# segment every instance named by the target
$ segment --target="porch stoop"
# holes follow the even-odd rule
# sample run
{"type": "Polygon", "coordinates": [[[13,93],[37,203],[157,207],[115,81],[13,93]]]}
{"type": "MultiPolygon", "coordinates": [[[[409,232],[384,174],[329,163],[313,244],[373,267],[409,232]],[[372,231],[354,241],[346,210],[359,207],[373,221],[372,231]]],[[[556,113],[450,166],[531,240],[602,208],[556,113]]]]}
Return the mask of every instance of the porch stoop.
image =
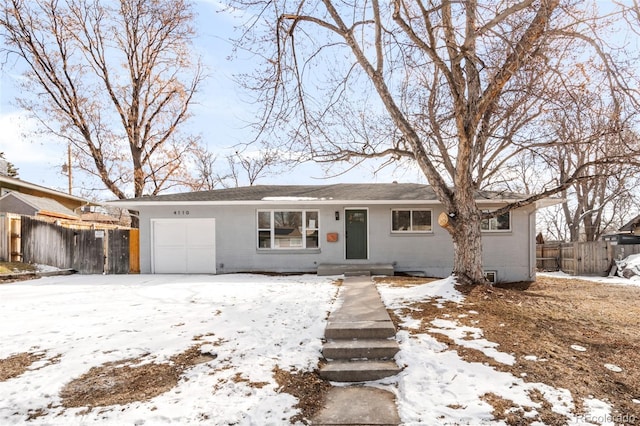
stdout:
{"type": "Polygon", "coordinates": [[[399,346],[395,339],[396,330],[369,276],[346,277],[340,293],[344,303],[338,309],[330,314],[325,332],[326,342],[323,346],[323,355],[328,362],[320,368],[320,377],[335,382],[359,382],[377,380],[397,374],[401,371],[393,358],[399,350],[399,346]]]}
{"type": "Polygon", "coordinates": [[[338,275],[344,274],[346,276],[386,275],[389,276],[394,276],[394,267],[392,264],[380,263],[363,263],[359,264],[319,264],[317,267],[317,275],[321,276],[338,275]]]}

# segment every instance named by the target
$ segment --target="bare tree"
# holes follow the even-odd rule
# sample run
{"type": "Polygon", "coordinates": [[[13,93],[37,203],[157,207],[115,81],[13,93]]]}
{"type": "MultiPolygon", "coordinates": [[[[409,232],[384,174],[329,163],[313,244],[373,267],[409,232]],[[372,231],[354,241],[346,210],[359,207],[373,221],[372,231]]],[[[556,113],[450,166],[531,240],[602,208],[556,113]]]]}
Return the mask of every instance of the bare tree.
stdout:
{"type": "MultiPolygon", "coordinates": [[[[550,186],[559,186],[568,179],[570,173],[582,164],[592,164],[585,170],[591,179],[578,179],[559,193],[564,200],[560,209],[545,219],[547,229],[553,234],[553,238],[574,241],[596,241],[606,232],[610,232],[630,217],[629,208],[637,201],[636,190],[640,174],[637,162],[637,153],[640,140],[635,132],[624,130],[610,134],[610,117],[617,112],[615,103],[600,91],[575,92],[569,99],[554,99],[548,103],[557,105],[546,127],[557,135],[564,143],[551,146],[547,149],[538,148],[535,152],[520,157],[515,175],[519,177],[511,181],[504,180],[509,190],[533,193],[550,186]],[[629,158],[629,162],[599,162],[598,158],[629,158]]],[[[589,76],[594,81],[601,72],[596,69],[589,69],[589,76]]],[[[503,174],[514,173],[507,168],[503,174]]],[[[589,65],[584,65],[583,72],[589,65]]]]}
{"type": "Polygon", "coordinates": [[[284,166],[287,162],[277,151],[266,146],[256,151],[245,151],[252,145],[247,145],[244,152],[237,151],[224,157],[225,163],[221,165],[218,156],[207,150],[198,150],[194,152],[195,166],[197,177],[190,187],[194,190],[210,190],[220,187],[227,188],[245,185],[253,186],[258,180],[270,175],[275,167],[284,166]]]}
{"type": "Polygon", "coordinates": [[[125,0],[107,2],[100,0],[3,0],[0,21],[5,43],[10,53],[18,55],[27,66],[25,89],[35,97],[20,99],[20,104],[38,118],[47,131],[71,143],[76,162],[73,167],[96,177],[118,198],[154,194],[189,180],[185,158],[198,142],[197,138],[179,134],[179,129],[189,117],[189,108],[203,76],[200,64],[192,60],[189,48],[193,33],[191,8],[187,1],[125,0]]]}
{"type": "Polygon", "coordinates": [[[196,178],[192,186],[193,191],[206,191],[215,189],[220,183],[219,174],[215,171],[218,169],[217,162],[218,158],[217,155],[210,151],[202,148],[197,148],[193,153],[194,163],[193,167],[195,170],[196,178]]]}
{"type": "Polygon", "coordinates": [[[227,156],[229,171],[228,179],[231,181],[231,185],[224,183],[223,185],[227,187],[231,186],[238,187],[245,181],[252,187],[257,181],[257,180],[266,176],[270,173],[272,168],[282,160],[276,149],[265,148],[259,151],[251,153],[234,152],[236,154],[227,156]]]}
{"type": "MultiPolygon", "coordinates": [[[[547,125],[556,107],[549,99],[592,87],[588,76],[575,70],[586,58],[609,72],[602,88],[606,96],[616,99],[616,114],[610,117],[607,134],[616,135],[624,126],[625,113],[616,65],[597,34],[608,21],[595,16],[584,2],[553,0],[490,1],[425,1],[357,2],[231,1],[236,8],[255,11],[239,44],[266,59],[254,85],[266,107],[260,129],[282,139],[290,147],[324,160],[357,161],[362,158],[410,159],[420,168],[447,211],[455,251],[454,272],[460,282],[483,283],[481,232],[481,221],[560,192],[576,180],[589,179],[590,164],[623,162],[622,157],[601,155],[583,164],[576,164],[557,185],[541,189],[524,200],[490,213],[481,211],[475,201],[476,191],[505,180],[504,172],[523,154],[567,143],[547,125]],[[260,22],[267,32],[258,32],[260,22]]],[[[579,144],[606,143],[588,134],[579,144]]]]}

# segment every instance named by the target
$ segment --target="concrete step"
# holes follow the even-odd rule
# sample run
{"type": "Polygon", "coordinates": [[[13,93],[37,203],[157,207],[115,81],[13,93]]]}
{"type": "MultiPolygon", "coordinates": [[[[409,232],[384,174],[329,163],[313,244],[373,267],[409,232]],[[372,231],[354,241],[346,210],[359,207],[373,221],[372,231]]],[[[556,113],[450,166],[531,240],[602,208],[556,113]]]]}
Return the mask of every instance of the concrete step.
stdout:
{"type": "Polygon", "coordinates": [[[350,386],[332,387],[327,393],[325,405],[311,420],[311,424],[315,426],[356,425],[399,425],[401,421],[397,411],[395,395],[388,391],[371,387],[354,385],[350,386]]]}
{"type": "Polygon", "coordinates": [[[323,356],[327,359],[341,359],[345,360],[354,359],[392,359],[399,350],[399,345],[395,340],[385,339],[387,340],[377,339],[362,339],[358,340],[337,340],[326,342],[323,346],[323,356]]]}
{"type": "Polygon", "coordinates": [[[327,340],[348,339],[385,339],[395,337],[396,331],[392,321],[365,321],[333,322],[330,320],[327,325],[325,331],[325,337],[327,340]]]}
{"type": "Polygon", "coordinates": [[[346,274],[344,276],[371,275],[383,275],[394,276],[394,267],[392,264],[378,263],[357,263],[355,264],[319,264],[317,268],[317,275],[321,276],[346,274]]]}
{"type": "Polygon", "coordinates": [[[336,382],[359,382],[377,380],[398,374],[401,370],[394,361],[385,361],[361,360],[359,361],[332,361],[323,366],[320,370],[320,375],[323,379],[336,382]]]}

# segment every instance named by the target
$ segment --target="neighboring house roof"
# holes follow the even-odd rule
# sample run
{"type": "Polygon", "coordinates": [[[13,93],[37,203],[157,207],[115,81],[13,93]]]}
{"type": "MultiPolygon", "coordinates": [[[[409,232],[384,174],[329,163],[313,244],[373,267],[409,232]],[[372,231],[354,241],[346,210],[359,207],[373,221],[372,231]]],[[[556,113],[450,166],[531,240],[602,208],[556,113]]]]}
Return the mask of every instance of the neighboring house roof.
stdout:
{"type": "Polygon", "coordinates": [[[636,228],[640,226],[640,215],[638,215],[631,220],[620,228],[619,227],[619,231],[626,232],[634,232],[636,228]]]}
{"type": "MultiPolygon", "coordinates": [[[[437,197],[432,187],[428,185],[407,183],[392,183],[388,184],[342,184],[320,185],[261,185],[205,191],[148,196],[125,200],[119,200],[112,202],[119,205],[138,206],[161,204],[213,204],[286,203],[305,203],[365,202],[369,204],[396,202],[429,202],[438,203],[437,197]]],[[[476,200],[480,202],[511,202],[524,199],[524,195],[508,192],[477,191],[476,200]]]]}
{"type": "Polygon", "coordinates": [[[115,217],[106,214],[95,212],[82,212],[80,216],[83,221],[99,223],[115,224],[119,224],[119,219],[115,217]]]}
{"type": "Polygon", "coordinates": [[[72,211],[84,205],[93,204],[91,201],[78,197],[48,188],[24,181],[16,178],[0,175],[0,195],[3,195],[7,190],[39,197],[45,197],[56,201],[72,211]]]}
{"type": "Polygon", "coordinates": [[[0,198],[0,200],[6,200],[10,198],[14,198],[32,207],[36,212],[36,214],[46,216],[65,219],[79,219],[78,215],[55,200],[16,192],[9,192],[0,198]]]}

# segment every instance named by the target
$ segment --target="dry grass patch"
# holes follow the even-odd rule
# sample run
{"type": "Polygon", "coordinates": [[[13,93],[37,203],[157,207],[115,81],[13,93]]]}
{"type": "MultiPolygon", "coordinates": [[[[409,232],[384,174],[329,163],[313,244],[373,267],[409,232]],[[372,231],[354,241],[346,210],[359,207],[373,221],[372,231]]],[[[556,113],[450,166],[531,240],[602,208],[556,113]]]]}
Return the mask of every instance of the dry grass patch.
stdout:
{"type": "Polygon", "coordinates": [[[552,406],[542,395],[538,390],[529,393],[531,400],[541,405],[541,408],[534,408],[537,414],[533,417],[531,414],[533,407],[522,407],[508,399],[493,393],[488,393],[481,396],[481,399],[489,404],[494,408],[493,413],[495,419],[504,421],[507,425],[514,426],[521,426],[541,423],[548,426],[563,426],[567,424],[568,419],[564,416],[552,411],[552,406]]]}
{"type": "Polygon", "coordinates": [[[45,356],[44,353],[33,353],[25,352],[10,356],[9,358],[0,359],[0,382],[19,376],[28,370],[31,365],[37,361],[41,360],[45,356]]]}
{"type": "Polygon", "coordinates": [[[390,285],[393,287],[409,287],[424,284],[438,280],[438,278],[419,277],[405,276],[380,276],[378,277],[374,277],[373,279],[376,284],[381,284],[390,285]]]}
{"type": "MultiPolygon", "coordinates": [[[[540,277],[535,283],[504,288],[475,287],[467,290],[464,304],[444,303],[439,309],[435,300],[425,301],[408,307],[401,313],[421,320],[421,328],[410,332],[427,333],[433,319],[447,317],[463,325],[481,328],[486,339],[499,344],[499,351],[514,354],[517,364],[510,366],[496,362],[479,351],[458,346],[445,336],[435,333],[431,335],[456,350],[466,361],[485,362],[500,371],[509,372],[529,382],[541,382],[556,387],[570,390],[574,398],[577,414],[582,414],[582,399],[592,396],[612,404],[612,416],[635,416],[635,421],[640,423],[640,404],[632,402],[640,399],[640,327],[640,288],[631,286],[609,285],[586,281],[540,277]],[[612,371],[604,365],[613,365],[622,368],[621,372],[612,371]],[[573,350],[572,346],[586,348],[584,352],[573,350]],[[470,309],[478,314],[467,315],[470,309]]],[[[550,404],[540,395],[537,399],[543,406],[537,410],[541,420],[552,425],[567,422],[550,410],[550,404]]],[[[498,411],[508,409],[501,402],[498,411]]],[[[398,317],[391,315],[394,322],[399,325],[398,317]]],[[[495,407],[496,398],[488,397],[495,407]]],[[[507,424],[524,424],[511,422],[505,418],[507,424]]]]}
{"type": "Polygon", "coordinates": [[[502,420],[509,425],[517,425],[522,424],[523,418],[525,413],[524,409],[513,403],[514,402],[493,393],[488,393],[481,396],[481,399],[491,405],[494,409],[492,415],[498,420],[502,420]]]}
{"type": "Polygon", "coordinates": [[[274,376],[279,387],[278,392],[291,394],[299,400],[296,406],[302,412],[290,419],[291,423],[302,422],[309,424],[309,420],[322,408],[326,398],[327,393],[331,387],[329,383],[320,378],[317,372],[307,372],[289,371],[283,370],[276,366],[274,369],[274,376]]]}
{"type": "Polygon", "coordinates": [[[148,363],[139,365],[145,358],[131,359],[114,362],[91,368],[88,372],[64,386],[60,393],[62,404],[65,408],[80,407],[86,407],[90,410],[94,407],[102,407],[112,405],[123,405],[138,401],[147,401],[154,397],[164,393],[176,386],[183,372],[189,368],[201,363],[213,360],[214,356],[202,353],[199,345],[195,345],[183,352],[172,357],[168,363],[148,363]]]}
{"type": "Polygon", "coordinates": [[[0,274],[10,274],[24,272],[36,272],[36,266],[27,263],[17,262],[0,262],[0,274]]]}
{"type": "Polygon", "coordinates": [[[36,268],[34,265],[18,262],[0,262],[0,285],[29,280],[38,278],[36,274],[36,268]]]}
{"type": "Polygon", "coordinates": [[[231,380],[235,383],[246,383],[249,387],[260,389],[270,384],[269,382],[253,382],[249,379],[245,377],[243,377],[242,373],[238,372],[233,376],[231,380]]]}

